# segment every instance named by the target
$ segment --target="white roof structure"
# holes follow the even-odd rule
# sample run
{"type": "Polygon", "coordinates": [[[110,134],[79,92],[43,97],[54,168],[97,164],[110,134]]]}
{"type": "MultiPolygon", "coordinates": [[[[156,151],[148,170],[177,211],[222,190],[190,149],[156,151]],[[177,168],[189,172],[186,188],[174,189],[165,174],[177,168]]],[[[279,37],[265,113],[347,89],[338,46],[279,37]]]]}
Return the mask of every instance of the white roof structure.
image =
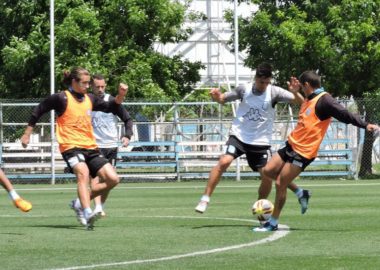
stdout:
{"type": "MultiPolygon", "coordinates": [[[[194,22],[187,22],[184,26],[193,28],[193,33],[187,41],[174,44],[154,44],[157,51],[169,56],[178,55],[182,55],[191,61],[201,61],[207,69],[201,70],[201,80],[197,87],[203,87],[219,85],[227,85],[229,90],[231,85],[235,85],[236,75],[238,78],[238,83],[245,83],[251,81],[253,77],[253,70],[242,65],[245,57],[244,52],[239,52],[237,70],[235,70],[235,55],[230,44],[233,31],[232,26],[223,19],[224,13],[227,9],[234,10],[234,2],[223,0],[193,0],[190,5],[189,11],[195,11],[204,13],[207,19],[194,22]]],[[[242,3],[237,8],[237,14],[240,16],[252,16],[252,12],[258,9],[256,6],[242,3]]]]}

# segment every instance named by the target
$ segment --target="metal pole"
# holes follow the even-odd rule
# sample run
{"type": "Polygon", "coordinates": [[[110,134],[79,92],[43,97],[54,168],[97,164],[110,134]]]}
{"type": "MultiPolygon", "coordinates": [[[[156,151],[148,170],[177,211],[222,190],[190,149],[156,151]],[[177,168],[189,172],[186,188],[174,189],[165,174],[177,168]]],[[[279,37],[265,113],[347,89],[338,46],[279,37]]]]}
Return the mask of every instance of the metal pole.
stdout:
{"type": "MultiPolygon", "coordinates": [[[[54,40],[55,36],[54,35],[54,0],[50,0],[50,93],[54,95],[55,89],[55,53],[54,49],[55,45],[54,40]]],[[[55,145],[54,141],[55,139],[55,115],[53,110],[52,109],[50,116],[51,141],[51,175],[52,179],[51,180],[51,184],[55,184],[55,145]]]]}
{"type": "MultiPolygon", "coordinates": [[[[238,52],[239,54],[238,37],[238,16],[237,12],[238,2],[237,0],[234,0],[234,39],[235,59],[235,89],[237,88],[239,83],[238,72],[238,65],[239,57],[238,52]]],[[[240,181],[240,158],[237,158],[236,161],[236,180],[239,181],[240,181]]]]}

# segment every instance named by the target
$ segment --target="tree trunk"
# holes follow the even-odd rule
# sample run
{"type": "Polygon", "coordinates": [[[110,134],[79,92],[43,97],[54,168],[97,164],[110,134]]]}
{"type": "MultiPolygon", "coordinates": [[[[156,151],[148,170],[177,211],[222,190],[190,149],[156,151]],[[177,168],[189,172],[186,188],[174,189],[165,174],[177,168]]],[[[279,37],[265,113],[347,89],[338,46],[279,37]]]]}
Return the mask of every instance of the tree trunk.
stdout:
{"type": "Polygon", "coordinates": [[[366,131],[361,155],[361,161],[359,173],[359,177],[365,177],[372,174],[372,151],[374,140],[372,133],[370,133],[366,131]]]}
{"type": "MultiPolygon", "coordinates": [[[[361,155],[361,162],[360,166],[359,175],[360,178],[365,177],[372,174],[372,151],[374,142],[374,138],[372,132],[369,132],[365,131],[364,140],[361,155]]],[[[371,108],[375,105],[373,103],[369,104],[368,100],[363,100],[363,105],[365,106],[359,106],[359,110],[361,114],[365,113],[365,120],[369,122],[371,122],[372,121],[374,112],[371,108]],[[370,109],[365,109],[368,108],[370,109]]]]}

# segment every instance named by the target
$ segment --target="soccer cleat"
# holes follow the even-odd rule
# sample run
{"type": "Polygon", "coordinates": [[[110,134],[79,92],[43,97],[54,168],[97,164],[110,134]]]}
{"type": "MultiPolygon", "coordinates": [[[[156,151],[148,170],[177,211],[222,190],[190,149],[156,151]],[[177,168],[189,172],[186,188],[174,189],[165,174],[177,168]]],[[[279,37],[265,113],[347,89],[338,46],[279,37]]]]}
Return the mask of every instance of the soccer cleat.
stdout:
{"type": "Polygon", "coordinates": [[[25,212],[29,212],[32,208],[32,204],[28,201],[25,200],[21,198],[19,198],[13,201],[15,206],[21,210],[21,211],[25,212]]]}
{"type": "Polygon", "coordinates": [[[276,225],[274,226],[270,224],[270,222],[266,222],[263,226],[259,227],[256,227],[252,229],[252,231],[257,232],[264,232],[277,231],[278,229],[278,225],[276,225]]]}
{"type": "Polygon", "coordinates": [[[196,212],[203,214],[207,209],[209,203],[207,201],[201,200],[198,204],[195,209],[196,212]]]}
{"type": "Polygon", "coordinates": [[[81,225],[85,226],[87,225],[87,221],[84,216],[84,212],[82,208],[80,207],[76,207],[75,204],[75,198],[69,205],[71,209],[73,209],[76,214],[77,219],[81,225]]]}
{"type": "Polygon", "coordinates": [[[303,214],[307,211],[308,207],[308,203],[311,196],[311,191],[307,190],[303,190],[303,192],[302,197],[301,197],[298,199],[301,206],[301,214],[303,214]]]}
{"type": "Polygon", "coordinates": [[[94,224],[101,216],[101,212],[94,212],[88,217],[87,222],[86,229],[89,230],[93,230],[94,228],[94,224]]]}
{"type": "Polygon", "coordinates": [[[100,212],[100,217],[102,218],[106,217],[106,213],[103,211],[100,212]]]}

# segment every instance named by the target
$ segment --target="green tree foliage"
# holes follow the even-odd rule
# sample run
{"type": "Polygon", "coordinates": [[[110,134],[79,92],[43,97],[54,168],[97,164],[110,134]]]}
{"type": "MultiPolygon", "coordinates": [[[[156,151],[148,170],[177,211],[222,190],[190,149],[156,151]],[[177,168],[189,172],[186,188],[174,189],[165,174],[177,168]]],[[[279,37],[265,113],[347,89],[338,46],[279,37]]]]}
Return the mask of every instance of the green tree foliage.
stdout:
{"type": "MultiPolygon", "coordinates": [[[[63,71],[75,66],[83,66],[93,73],[103,73],[108,79],[109,89],[116,90],[117,84],[122,80],[130,85],[128,98],[157,101],[167,101],[178,100],[189,92],[192,85],[200,79],[198,71],[202,66],[199,62],[193,63],[183,59],[179,56],[169,57],[157,53],[153,48],[154,42],[158,41],[164,43],[185,40],[192,31],[183,27],[185,16],[186,6],[176,1],[166,0],[55,0],[55,56],[57,91],[64,88],[61,84],[63,71]]],[[[0,0],[0,87],[3,97],[19,98],[46,96],[50,91],[50,74],[49,1],[23,0],[18,1],[0,0]]]]}
{"type": "MultiPolygon", "coordinates": [[[[278,71],[277,78],[278,82],[284,85],[290,75],[298,75],[303,71],[309,69],[318,70],[323,77],[324,85],[331,93],[342,96],[363,97],[364,92],[373,92],[379,89],[380,77],[380,66],[378,65],[380,58],[380,4],[379,0],[333,1],[327,0],[305,1],[275,1],[271,0],[261,1],[252,0],[251,2],[259,5],[259,10],[249,18],[239,18],[239,45],[241,50],[247,50],[249,55],[246,61],[246,65],[253,68],[263,61],[270,61],[278,71]]],[[[226,15],[232,21],[232,13],[226,15]]]]}

